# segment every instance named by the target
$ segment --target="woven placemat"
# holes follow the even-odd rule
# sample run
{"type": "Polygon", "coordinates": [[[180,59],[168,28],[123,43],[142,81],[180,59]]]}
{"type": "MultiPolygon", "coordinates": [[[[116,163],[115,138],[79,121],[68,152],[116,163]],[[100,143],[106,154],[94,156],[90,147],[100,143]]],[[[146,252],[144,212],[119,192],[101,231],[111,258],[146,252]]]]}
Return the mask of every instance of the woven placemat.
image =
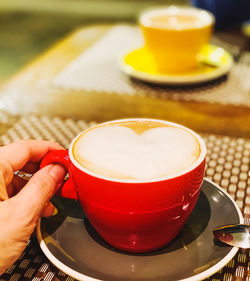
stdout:
{"type": "Polygon", "coordinates": [[[139,27],[124,25],[115,25],[102,37],[98,41],[85,51],[68,65],[53,79],[52,84],[57,87],[65,89],[101,93],[124,95],[124,94],[133,96],[140,95],[180,101],[186,101],[203,102],[212,104],[215,103],[225,105],[245,106],[250,107],[250,86],[248,77],[250,77],[250,62],[249,60],[250,52],[245,51],[238,57],[241,50],[239,46],[231,43],[224,42],[214,35],[212,42],[227,49],[233,56],[239,59],[234,65],[227,78],[217,80],[199,87],[195,86],[183,87],[169,87],[153,85],[139,81],[140,80],[131,79],[121,71],[118,63],[121,57],[130,50],[143,45],[143,39],[139,27]]]}
{"type": "MultiPolygon", "coordinates": [[[[246,223],[250,224],[250,171],[249,167],[250,155],[250,139],[232,137],[219,135],[201,134],[205,141],[207,146],[207,158],[206,177],[218,184],[232,196],[243,213],[246,223]]],[[[58,117],[36,116],[30,116],[19,119],[12,128],[8,129],[6,133],[0,137],[0,145],[4,145],[20,139],[44,139],[58,142],[67,149],[72,139],[80,132],[88,127],[97,124],[93,122],[88,123],[83,120],[63,119],[58,117]]],[[[9,280],[14,281],[18,280],[23,281],[29,280],[36,281],[54,281],[59,280],[71,281],[75,280],[58,269],[45,257],[40,248],[35,237],[32,237],[21,257],[7,272],[0,276],[0,281],[5,281],[9,280]]],[[[206,280],[218,281],[220,280],[229,281],[236,281],[250,280],[250,271],[249,266],[250,254],[249,250],[240,250],[234,258],[222,269],[206,280]]]]}

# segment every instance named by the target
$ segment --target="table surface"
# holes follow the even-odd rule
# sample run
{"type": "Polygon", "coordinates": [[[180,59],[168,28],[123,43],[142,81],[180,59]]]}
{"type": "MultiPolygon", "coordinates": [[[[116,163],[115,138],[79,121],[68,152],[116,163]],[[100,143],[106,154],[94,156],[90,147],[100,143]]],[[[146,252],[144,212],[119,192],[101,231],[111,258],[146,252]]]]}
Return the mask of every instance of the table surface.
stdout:
{"type": "MultiPolygon", "coordinates": [[[[177,87],[158,87],[154,85],[145,85],[138,81],[125,81],[135,87],[148,89],[141,95],[133,95],[81,90],[71,90],[55,87],[52,83],[53,78],[74,59],[103,37],[114,25],[99,25],[81,28],[74,32],[38,58],[11,79],[3,86],[0,97],[1,109],[12,116],[21,116],[34,113],[40,115],[56,116],[83,119],[89,121],[93,120],[100,122],[113,119],[131,117],[150,117],[169,120],[183,124],[197,131],[243,137],[249,137],[250,109],[249,103],[250,91],[248,80],[243,73],[249,73],[250,51],[244,50],[245,42],[237,31],[224,33],[220,32],[216,33],[213,39],[217,45],[221,45],[231,52],[237,60],[230,74],[219,79],[200,85],[177,87]],[[230,100],[230,104],[225,104],[225,92],[230,100]],[[212,98],[215,94],[219,100],[221,95],[222,99],[219,103],[212,98]],[[183,95],[185,98],[175,98],[183,95]],[[191,96],[198,97],[195,99],[191,96]]],[[[2,132],[6,129],[2,125],[2,132]]]]}
{"type": "MultiPolygon", "coordinates": [[[[228,104],[223,102],[210,102],[209,93],[220,93],[226,90],[236,97],[240,91],[244,97],[250,96],[249,88],[243,90],[241,81],[247,78],[242,75],[249,70],[249,51],[244,49],[245,43],[239,34],[234,32],[216,33],[213,40],[229,50],[236,59],[234,68],[228,76],[200,85],[184,87],[161,87],[160,94],[153,94],[132,95],[90,91],[60,89],[51,84],[52,79],[69,63],[103,37],[113,27],[109,25],[99,25],[81,28],[71,34],[33,62],[12,78],[3,86],[0,98],[0,146],[19,139],[47,139],[59,142],[66,148],[75,135],[80,131],[97,122],[126,117],[148,117],[165,119],[183,124],[199,132],[206,141],[208,152],[206,172],[206,177],[217,183],[233,197],[243,213],[247,223],[249,223],[250,213],[250,175],[249,166],[250,144],[250,108],[247,103],[232,102],[228,104]],[[207,94],[208,100],[182,99],[182,92],[184,97],[188,93],[195,95],[207,94]],[[173,98],[172,92],[179,94],[179,99],[173,98]]],[[[34,236],[19,260],[4,274],[0,277],[0,281],[11,280],[73,280],[50,263],[41,251],[34,236]]],[[[229,264],[210,278],[208,280],[246,280],[250,278],[249,263],[249,250],[241,250],[229,264]]],[[[154,92],[160,90],[154,85],[146,85],[146,89],[154,92]]],[[[141,82],[131,81],[138,87],[141,82]]]]}

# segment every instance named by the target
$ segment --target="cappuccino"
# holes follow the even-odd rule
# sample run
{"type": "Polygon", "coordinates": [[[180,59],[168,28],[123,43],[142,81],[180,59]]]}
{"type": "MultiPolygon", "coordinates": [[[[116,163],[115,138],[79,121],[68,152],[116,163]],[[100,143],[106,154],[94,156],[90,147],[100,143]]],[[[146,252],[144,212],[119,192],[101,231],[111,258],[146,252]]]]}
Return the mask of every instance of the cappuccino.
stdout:
{"type": "Polygon", "coordinates": [[[168,177],[178,173],[190,167],[198,158],[200,154],[200,147],[199,143],[193,134],[184,128],[180,127],[171,126],[162,122],[141,119],[139,120],[121,120],[96,126],[85,131],[79,136],[73,145],[72,153],[74,157],[79,164],[86,169],[100,176],[123,180],[147,181],[160,179],[164,177],[168,177]]]}

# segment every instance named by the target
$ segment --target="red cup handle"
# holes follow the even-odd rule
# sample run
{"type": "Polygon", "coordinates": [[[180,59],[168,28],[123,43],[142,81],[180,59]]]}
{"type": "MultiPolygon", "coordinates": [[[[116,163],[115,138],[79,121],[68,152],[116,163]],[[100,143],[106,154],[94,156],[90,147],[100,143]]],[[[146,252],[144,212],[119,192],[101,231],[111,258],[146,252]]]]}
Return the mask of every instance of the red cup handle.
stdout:
{"type": "Polygon", "coordinates": [[[47,165],[51,164],[56,163],[60,164],[66,168],[69,174],[69,178],[68,179],[64,184],[58,191],[57,194],[62,197],[77,200],[78,198],[75,189],[71,174],[70,163],[70,159],[67,150],[56,150],[50,152],[46,154],[42,161],[41,160],[40,168],[42,168],[47,165]]]}

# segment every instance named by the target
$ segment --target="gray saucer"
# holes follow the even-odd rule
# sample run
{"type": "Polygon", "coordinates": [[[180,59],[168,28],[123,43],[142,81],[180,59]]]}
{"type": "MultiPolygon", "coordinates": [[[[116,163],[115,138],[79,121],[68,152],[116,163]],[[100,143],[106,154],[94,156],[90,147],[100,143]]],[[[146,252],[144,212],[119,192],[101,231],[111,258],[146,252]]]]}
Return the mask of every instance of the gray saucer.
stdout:
{"type": "Polygon", "coordinates": [[[200,280],[208,277],[216,272],[229,262],[237,252],[237,248],[216,244],[213,238],[212,229],[218,226],[233,223],[242,223],[243,219],[239,209],[231,198],[219,187],[213,183],[205,179],[203,183],[201,194],[195,208],[182,231],[175,240],[162,249],[151,253],[143,254],[133,254],[120,251],[113,248],[103,241],[93,228],[81,210],[78,202],[66,199],[55,197],[53,202],[57,207],[59,211],[57,215],[49,218],[43,218],[38,225],[37,234],[40,245],[43,251],[50,261],[67,274],[77,279],[86,281],[91,280],[127,281],[130,280],[140,281],[163,280],[200,280]]]}

